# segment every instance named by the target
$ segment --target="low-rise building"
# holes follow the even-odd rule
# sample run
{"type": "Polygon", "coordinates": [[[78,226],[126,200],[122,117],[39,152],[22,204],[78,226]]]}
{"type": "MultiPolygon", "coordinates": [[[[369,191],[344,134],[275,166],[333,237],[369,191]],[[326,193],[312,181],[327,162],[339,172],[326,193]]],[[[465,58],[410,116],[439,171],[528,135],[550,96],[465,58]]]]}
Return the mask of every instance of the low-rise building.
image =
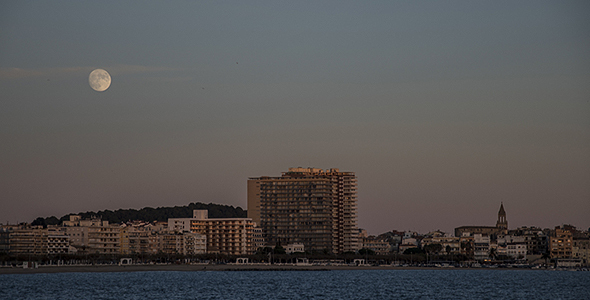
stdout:
{"type": "Polygon", "coordinates": [[[285,251],[287,254],[291,254],[299,252],[305,252],[305,249],[304,244],[298,243],[294,244],[290,244],[286,245],[285,250],[285,251]]]}
{"type": "Polygon", "coordinates": [[[463,255],[468,258],[473,258],[474,256],[474,238],[468,234],[464,234],[463,236],[459,237],[460,249],[460,254],[463,255]]]}
{"type": "Polygon", "coordinates": [[[162,232],[157,235],[159,248],[160,252],[168,254],[190,255],[205,254],[206,252],[206,239],[205,235],[199,233],[183,232],[173,231],[175,232],[162,232]]]}
{"type": "Polygon", "coordinates": [[[406,250],[414,248],[418,248],[419,244],[419,240],[413,237],[408,237],[406,234],[402,239],[402,240],[398,248],[399,248],[399,253],[404,253],[406,250]]]}
{"type": "Polygon", "coordinates": [[[510,235],[517,236],[524,236],[524,241],[527,245],[527,255],[542,255],[548,252],[548,238],[546,233],[542,229],[535,227],[525,227],[523,226],[509,232],[510,235]]]}
{"type": "Polygon", "coordinates": [[[375,252],[375,254],[380,255],[386,255],[390,253],[390,245],[386,240],[377,238],[374,236],[370,236],[362,238],[362,248],[371,250],[375,252]]]}
{"type": "Polygon", "coordinates": [[[449,237],[443,236],[437,233],[436,235],[423,238],[421,241],[421,246],[423,250],[427,246],[436,244],[440,245],[440,251],[436,254],[459,254],[461,249],[460,238],[458,237],[449,237]]]}
{"type": "Polygon", "coordinates": [[[490,243],[491,241],[489,236],[480,234],[473,235],[474,254],[474,258],[479,261],[481,261],[486,260],[490,258],[490,243]]]}
{"type": "Polygon", "coordinates": [[[590,266],[590,239],[588,238],[574,238],[573,241],[572,254],[572,258],[581,260],[583,265],[586,266],[590,266]]]}
{"type": "Polygon", "coordinates": [[[521,235],[520,236],[512,235],[501,235],[496,240],[497,244],[496,253],[499,256],[506,256],[515,259],[526,259],[527,253],[527,246],[526,237],[521,235]]]}

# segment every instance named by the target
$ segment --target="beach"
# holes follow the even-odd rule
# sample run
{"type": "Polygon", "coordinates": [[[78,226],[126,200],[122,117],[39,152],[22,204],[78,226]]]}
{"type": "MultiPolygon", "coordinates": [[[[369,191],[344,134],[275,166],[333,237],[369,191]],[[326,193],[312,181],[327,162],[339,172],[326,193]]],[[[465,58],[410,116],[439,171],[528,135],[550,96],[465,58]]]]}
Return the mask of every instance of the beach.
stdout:
{"type": "Polygon", "coordinates": [[[384,266],[359,266],[337,265],[328,266],[324,265],[316,266],[309,265],[301,266],[286,264],[278,265],[256,264],[244,264],[240,265],[232,264],[221,265],[207,264],[148,264],[144,265],[77,265],[55,266],[40,266],[37,268],[31,268],[25,269],[21,267],[0,267],[0,274],[25,274],[48,273],[94,272],[134,272],[157,271],[255,271],[315,271],[338,270],[401,270],[424,269],[442,269],[433,267],[403,267],[386,265],[384,266]]]}

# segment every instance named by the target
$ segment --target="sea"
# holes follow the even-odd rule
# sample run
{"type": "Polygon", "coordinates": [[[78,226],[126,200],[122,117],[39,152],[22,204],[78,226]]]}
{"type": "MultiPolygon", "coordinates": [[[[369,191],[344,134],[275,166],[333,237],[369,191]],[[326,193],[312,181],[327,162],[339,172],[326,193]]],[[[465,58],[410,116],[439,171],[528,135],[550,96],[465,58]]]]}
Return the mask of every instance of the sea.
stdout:
{"type": "Polygon", "coordinates": [[[351,270],[295,271],[150,271],[144,272],[4,274],[0,276],[0,299],[209,299],[495,299],[590,299],[590,272],[577,271],[521,270],[442,269],[438,270],[351,270]]]}

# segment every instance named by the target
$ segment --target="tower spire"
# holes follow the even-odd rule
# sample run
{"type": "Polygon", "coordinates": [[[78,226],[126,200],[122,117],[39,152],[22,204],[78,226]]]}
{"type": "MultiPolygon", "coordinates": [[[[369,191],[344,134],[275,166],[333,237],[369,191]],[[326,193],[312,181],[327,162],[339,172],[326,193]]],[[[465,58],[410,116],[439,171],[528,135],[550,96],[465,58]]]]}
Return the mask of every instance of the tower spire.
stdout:
{"type": "Polygon", "coordinates": [[[506,217],[506,213],[503,206],[503,202],[501,202],[501,205],[498,214],[498,219],[496,225],[496,227],[504,230],[507,230],[508,226],[507,218],[506,217]]]}

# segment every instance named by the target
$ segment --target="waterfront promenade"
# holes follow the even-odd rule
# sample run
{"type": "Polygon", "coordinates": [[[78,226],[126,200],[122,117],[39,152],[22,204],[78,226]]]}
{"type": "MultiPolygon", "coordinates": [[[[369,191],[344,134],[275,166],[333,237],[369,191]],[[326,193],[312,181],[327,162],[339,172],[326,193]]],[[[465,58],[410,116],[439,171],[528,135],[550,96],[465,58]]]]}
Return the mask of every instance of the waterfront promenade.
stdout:
{"type": "Polygon", "coordinates": [[[40,266],[36,268],[25,269],[21,267],[0,267],[0,274],[24,274],[47,273],[93,272],[132,272],[155,271],[315,271],[338,270],[429,270],[452,269],[483,269],[481,268],[426,267],[403,266],[383,265],[377,266],[363,265],[359,266],[347,265],[310,265],[300,266],[289,264],[275,264],[271,265],[265,264],[227,264],[223,265],[207,264],[147,264],[143,265],[77,265],[55,266],[40,266]]]}

